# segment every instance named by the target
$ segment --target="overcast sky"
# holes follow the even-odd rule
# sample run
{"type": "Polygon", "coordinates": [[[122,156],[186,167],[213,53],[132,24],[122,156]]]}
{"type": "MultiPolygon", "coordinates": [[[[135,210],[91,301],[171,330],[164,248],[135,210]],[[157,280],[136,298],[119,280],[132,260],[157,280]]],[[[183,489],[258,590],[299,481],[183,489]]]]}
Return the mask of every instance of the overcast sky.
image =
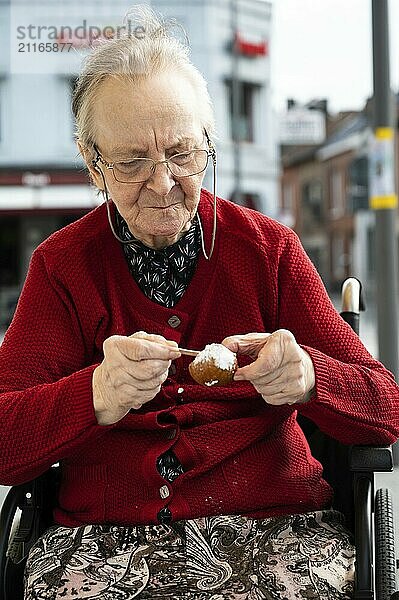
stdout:
{"type": "MultiPolygon", "coordinates": [[[[371,0],[273,0],[273,25],[271,49],[273,101],[274,107],[278,110],[285,109],[286,98],[292,97],[303,103],[314,98],[328,97],[330,111],[335,112],[348,109],[362,109],[367,98],[372,94],[372,51],[371,0]]],[[[390,24],[391,86],[395,91],[399,91],[399,0],[389,0],[390,24]]]]}

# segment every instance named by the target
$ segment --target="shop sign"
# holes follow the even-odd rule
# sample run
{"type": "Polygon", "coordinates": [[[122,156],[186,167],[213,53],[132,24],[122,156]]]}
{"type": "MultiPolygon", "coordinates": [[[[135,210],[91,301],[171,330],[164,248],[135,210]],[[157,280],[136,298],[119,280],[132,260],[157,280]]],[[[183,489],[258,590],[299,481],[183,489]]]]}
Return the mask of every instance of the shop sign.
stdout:
{"type": "Polygon", "coordinates": [[[280,144],[293,145],[314,145],[321,144],[325,139],[325,114],[320,110],[300,108],[292,108],[280,117],[279,138],[280,144]]]}

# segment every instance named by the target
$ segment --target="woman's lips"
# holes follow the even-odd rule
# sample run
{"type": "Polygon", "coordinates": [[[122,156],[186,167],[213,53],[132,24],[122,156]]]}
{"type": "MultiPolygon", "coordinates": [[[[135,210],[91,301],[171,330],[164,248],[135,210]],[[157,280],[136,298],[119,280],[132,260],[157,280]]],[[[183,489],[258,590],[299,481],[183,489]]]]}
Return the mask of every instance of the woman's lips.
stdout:
{"type": "Polygon", "coordinates": [[[161,210],[164,210],[180,204],[181,203],[177,202],[164,206],[150,206],[149,208],[161,210]]]}

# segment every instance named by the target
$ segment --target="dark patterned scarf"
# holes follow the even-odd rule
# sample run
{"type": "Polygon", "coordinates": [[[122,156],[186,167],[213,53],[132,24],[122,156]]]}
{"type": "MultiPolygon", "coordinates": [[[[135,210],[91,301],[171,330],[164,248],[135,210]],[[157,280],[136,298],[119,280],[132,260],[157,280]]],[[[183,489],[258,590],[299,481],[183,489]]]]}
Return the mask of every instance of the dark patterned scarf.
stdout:
{"type": "Polygon", "coordinates": [[[120,238],[127,241],[131,240],[131,244],[124,244],[123,247],[130,271],[136,282],[145,295],[151,300],[169,308],[173,307],[181,298],[188,286],[194,274],[201,246],[200,228],[197,217],[194,219],[190,229],[176,243],[159,250],[148,247],[132,235],[125,221],[116,209],[116,220],[117,232],[120,238]]]}

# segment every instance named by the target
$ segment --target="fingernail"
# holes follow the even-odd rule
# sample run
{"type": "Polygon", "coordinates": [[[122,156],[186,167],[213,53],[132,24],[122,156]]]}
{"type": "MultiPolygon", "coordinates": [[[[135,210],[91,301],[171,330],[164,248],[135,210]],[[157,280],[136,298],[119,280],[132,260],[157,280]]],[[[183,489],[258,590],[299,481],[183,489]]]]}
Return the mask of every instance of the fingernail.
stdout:
{"type": "Polygon", "coordinates": [[[234,380],[243,380],[245,379],[242,375],[238,374],[235,374],[234,376],[234,380]]]}

